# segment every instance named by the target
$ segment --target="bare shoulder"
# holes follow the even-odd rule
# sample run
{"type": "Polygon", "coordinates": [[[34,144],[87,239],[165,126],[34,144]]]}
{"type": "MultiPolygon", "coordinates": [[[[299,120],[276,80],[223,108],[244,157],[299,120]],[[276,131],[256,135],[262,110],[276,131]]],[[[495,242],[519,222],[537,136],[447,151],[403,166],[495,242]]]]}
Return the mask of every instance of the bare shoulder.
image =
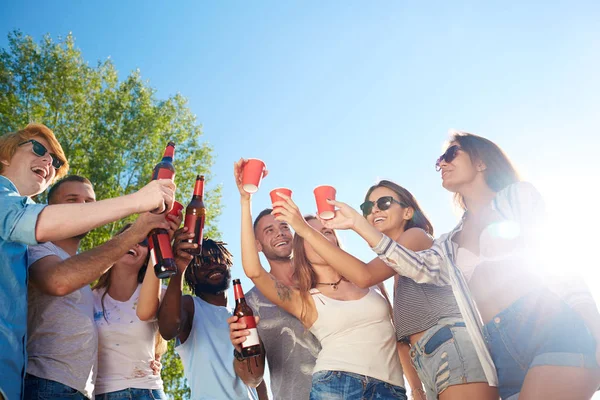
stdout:
{"type": "Polygon", "coordinates": [[[433,238],[426,232],[423,229],[414,227],[407,230],[401,235],[398,241],[399,244],[411,250],[416,251],[420,251],[428,249],[432,246],[433,242],[433,238]]]}

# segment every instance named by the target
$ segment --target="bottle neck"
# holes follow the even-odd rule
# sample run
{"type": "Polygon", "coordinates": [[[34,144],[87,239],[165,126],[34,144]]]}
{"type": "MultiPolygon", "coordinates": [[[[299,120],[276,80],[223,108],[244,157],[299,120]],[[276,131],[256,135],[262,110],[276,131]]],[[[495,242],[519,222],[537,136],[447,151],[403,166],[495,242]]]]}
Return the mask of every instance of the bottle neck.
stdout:
{"type": "Polygon", "coordinates": [[[193,198],[202,198],[204,193],[204,180],[202,179],[197,179],[195,183],[193,194],[193,198]]]}
{"type": "Polygon", "coordinates": [[[240,284],[235,284],[234,287],[234,296],[236,303],[241,300],[245,301],[244,293],[240,284]]]}
{"type": "Polygon", "coordinates": [[[163,161],[164,160],[167,158],[171,160],[169,161],[172,161],[174,156],[175,148],[174,146],[168,145],[165,149],[163,157],[163,161]]]}

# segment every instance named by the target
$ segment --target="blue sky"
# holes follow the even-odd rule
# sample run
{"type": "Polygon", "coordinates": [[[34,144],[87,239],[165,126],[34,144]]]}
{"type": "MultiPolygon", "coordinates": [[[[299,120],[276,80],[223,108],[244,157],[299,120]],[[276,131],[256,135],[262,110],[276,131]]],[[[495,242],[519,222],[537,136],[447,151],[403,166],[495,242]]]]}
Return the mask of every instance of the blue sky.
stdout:
{"type": "MultiPolygon", "coordinates": [[[[586,248],[591,245],[600,220],[594,198],[600,170],[597,161],[600,126],[600,23],[600,3],[596,1],[546,2],[486,2],[466,1],[417,3],[397,1],[259,2],[157,2],[12,1],[3,3],[0,18],[0,46],[6,46],[6,33],[16,27],[39,40],[46,32],[55,37],[72,31],[85,57],[91,64],[110,56],[123,77],[137,67],[162,98],[180,91],[204,127],[204,138],[214,146],[216,158],[211,185],[222,182],[224,211],[218,227],[239,261],[239,201],[232,177],[232,163],[241,156],[265,159],[270,172],[254,201],[255,214],[269,204],[268,190],[287,185],[304,212],[314,212],[313,187],[324,182],[338,188],[338,198],[358,207],[367,188],[381,178],[393,179],[413,192],[433,222],[437,235],[452,229],[458,218],[433,166],[451,127],[474,132],[494,140],[508,153],[525,177],[536,185],[546,197],[552,216],[553,234],[564,250],[578,253],[568,271],[581,270],[596,293],[600,292],[596,258],[586,248]]],[[[342,235],[347,250],[365,260],[373,256],[368,248],[351,233],[342,235]]],[[[234,270],[234,276],[243,275],[239,263],[234,270]]]]}

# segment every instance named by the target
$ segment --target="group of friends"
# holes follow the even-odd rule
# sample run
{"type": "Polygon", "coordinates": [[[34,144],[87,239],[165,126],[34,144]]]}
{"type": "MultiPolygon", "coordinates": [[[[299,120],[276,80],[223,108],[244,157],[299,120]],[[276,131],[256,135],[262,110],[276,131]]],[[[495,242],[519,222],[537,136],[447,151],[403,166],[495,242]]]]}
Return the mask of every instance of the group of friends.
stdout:
{"type": "Polygon", "coordinates": [[[257,357],[243,357],[242,347],[251,330],[234,315],[228,297],[233,259],[224,242],[204,238],[200,257],[189,254],[194,233],[181,228],[181,214],[164,216],[174,203],[175,185],[171,180],[154,180],[137,192],[114,199],[96,200],[93,184],[84,177],[68,174],[68,161],[54,133],[42,124],[33,124],[0,138],[0,299],[0,399],[167,399],[161,378],[161,356],[166,350],[166,341],[174,339],[192,399],[269,399],[264,377],[267,364],[272,399],[407,399],[406,381],[414,399],[442,400],[589,399],[600,386],[600,314],[586,285],[574,275],[557,281],[548,275],[543,238],[549,229],[541,196],[532,184],[522,181],[506,154],[489,139],[463,132],[454,132],[435,167],[463,214],[456,228],[435,239],[433,226],[416,199],[406,188],[385,179],[368,188],[359,212],[342,201],[328,200],[337,209],[332,220],[303,214],[291,198],[279,192],[279,200],[252,218],[251,195],[243,189],[244,158],[234,164],[234,176],[241,198],[241,261],[245,274],[256,285],[244,295],[255,315],[262,351],[257,357]],[[148,233],[157,227],[169,230],[178,271],[164,287],[154,273],[148,249],[148,233]],[[80,242],[90,230],[134,215],[139,216],[102,245],[80,253],[80,242]],[[352,230],[366,241],[375,254],[372,260],[365,263],[340,246],[337,230],[352,230]],[[37,204],[31,199],[49,188],[47,204],[37,204]],[[388,296],[382,282],[394,277],[394,296],[388,296]],[[260,251],[269,265],[261,265],[260,251]],[[193,295],[183,294],[187,284],[193,295]]]}

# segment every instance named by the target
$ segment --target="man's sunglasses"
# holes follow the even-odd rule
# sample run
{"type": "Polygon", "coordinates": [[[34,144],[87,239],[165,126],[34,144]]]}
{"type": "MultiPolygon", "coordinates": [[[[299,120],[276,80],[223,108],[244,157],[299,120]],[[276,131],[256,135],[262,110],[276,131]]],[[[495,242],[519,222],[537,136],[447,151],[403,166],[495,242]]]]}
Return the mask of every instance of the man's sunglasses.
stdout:
{"type": "MultiPolygon", "coordinates": [[[[45,156],[48,151],[44,145],[33,139],[30,139],[19,144],[18,147],[32,142],[32,150],[35,155],[39,157],[45,156]]],[[[50,153],[52,160],[52,166],[57,170],[63,166],[64,162],[58,158],[54,153],[50,153]]]]}
{"type": "Polygon", "coordinates": [[[366,216],[370,215],[375,204],[377,205],[378,209],[384,211],[389,209],[394,202],[405,208],[409,206],[405,203],[395,199],[391,196],[384,196],[379,198],[376,202],[370,201],[366,201],[360,205],[360,207],[363,213],[363,216],[368,217],[366,216]]]}
{"type": "Polygon", "coordinates": [[[441,162],[443,161],[447,163],[451,162],[455,159],[457,155],[459,150],[461,150],[460,146],[458,145],[453,145],[448,148],[437,160],[435,166],[436,171],[440,172],[441,168],[441,162]]]}

